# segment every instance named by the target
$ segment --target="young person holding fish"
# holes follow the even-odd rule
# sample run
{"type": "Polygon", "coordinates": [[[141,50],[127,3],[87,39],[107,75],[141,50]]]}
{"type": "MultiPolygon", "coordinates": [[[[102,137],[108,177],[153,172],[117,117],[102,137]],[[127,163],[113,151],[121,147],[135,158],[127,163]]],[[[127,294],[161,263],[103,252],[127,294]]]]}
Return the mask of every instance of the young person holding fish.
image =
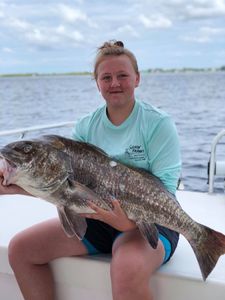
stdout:
{"type": "MultiPolygon", "coordinates": [[[[146,239],[142,236],[134,222],[128,219],[121,207],[119,199],[112,199],[114,209],[110,211],[103,210],[92,203],[90,198],[90,206],[96,214],[86,213],[81,215],[87,218],[88,229],[82,242],[76,238],[68,238],[65,234],[58,219],[47,221],[29,228],[18,234],[11,241],[9,247],[9,260],[21,290],[25,299],[30,300],[43,299],[50,300],[55,298],[54,291],[54,282],[48,263],[52,260],[59,257],[93,254],[104,252],[112,254],[111,268],[110,273],[111,277],[113,300],[152,300],[153,298],[149,283],[152,275],[162,264],[168,261],[174,252],[178,241],[178,233],[157,225],[159,240],[157,248],[153,249],[146,239]]],[[[135,99],[135,89],[140,83],[140,74],[135,56],[120,42],[109,41],[99,48],[95,61],[94,74],[97,86],[106,103],[103,107],[98,108],[95,112],[85,117],[78,122],[73,132],[74,139],[90,143],[100,147],[113,158],[129,165],[140,168],[152,173],[162,181],[169,192],[175,194],[181,166],[178,137],[175,127],[169,116],[165,113],[148,104],[135,99]]],[[[0,184],[0,194],[27,193],[21,189],[13,185],[6,187],[0,184]]]]}

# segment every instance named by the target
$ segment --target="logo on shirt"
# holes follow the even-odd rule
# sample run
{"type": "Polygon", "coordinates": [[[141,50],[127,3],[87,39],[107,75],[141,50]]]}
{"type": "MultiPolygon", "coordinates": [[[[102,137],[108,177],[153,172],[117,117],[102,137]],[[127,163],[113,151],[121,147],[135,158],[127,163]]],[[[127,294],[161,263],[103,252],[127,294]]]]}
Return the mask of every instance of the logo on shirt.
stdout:
{"type": "Polygon", "coordinates": [[[142,161],[146,159],[145,156],[144,149],[142,145],[130,145],[125,151],[125,155],[126,155],[128,159],[136,161],[142,161]]]}

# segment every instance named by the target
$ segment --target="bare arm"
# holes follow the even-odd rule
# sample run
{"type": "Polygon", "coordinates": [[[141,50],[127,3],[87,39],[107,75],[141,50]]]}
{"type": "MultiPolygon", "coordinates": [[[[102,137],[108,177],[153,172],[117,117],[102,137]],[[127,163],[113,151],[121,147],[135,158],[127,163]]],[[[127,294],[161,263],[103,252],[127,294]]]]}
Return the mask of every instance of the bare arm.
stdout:
{"type": "Polygon", "coordinates": [[[89,206],[95,211],[95,213],[91,213],[81,214],[80,215],[84,217],[99,220],[103,222],[104,222],[120,231],[127,231],[135,229],[137,227],[135,223],[131,220],[129,220],[127,216],[121,207],[119,201],[117,200],[112,200],[113,208],[113,210],[109,211],[103,209],[96,206],[93,202],[89,202],[89,206]]]}

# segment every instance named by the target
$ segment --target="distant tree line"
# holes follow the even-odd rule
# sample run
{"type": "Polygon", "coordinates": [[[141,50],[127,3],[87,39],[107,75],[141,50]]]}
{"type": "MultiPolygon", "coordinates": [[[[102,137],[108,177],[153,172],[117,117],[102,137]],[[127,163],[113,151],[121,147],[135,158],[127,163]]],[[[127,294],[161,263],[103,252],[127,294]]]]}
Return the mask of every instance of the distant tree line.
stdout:
{"type": "MultiPolygon", "coordinates": [[[[225,65],[218,68],[182,68],[178,69],[174,68],[169,69],[157,68],[150,68],[146,70],[145,70],[141,72],[148,73],[165,73],[194,72],[210,72],[221,71],[225,71],[225,65]]],[[[83,72],[77,72],[57,73],[24,73],[18,74],[20,73],[12,74],[0,74],[0,77],[27,77],[46,76],[75,76],[88,75],[92,75],[92,73],[85,71],[83,72]]]]}
{"type": "Polygon", "coordinates": [[[23,73],[7,74],[0,74],[0,77],[29,77],[46,76],[65,76],[69,75],[72,76],[89,75],[92,73],[88,72],[84,71],[86,72],[75,72],[59,73],[23,73]]]}
{"type": "Polygon", "coordinates": [[[156,73],[160,72],[164,73],[168,72],[172,73],[181,72],[208,72],[221,71],[225,71],[225,66],[223,66],[219,68],[178,68],[180,69],[174,68],[169,69],[157,68],[150,68],[146,71],[149,73],[156,73]]]}

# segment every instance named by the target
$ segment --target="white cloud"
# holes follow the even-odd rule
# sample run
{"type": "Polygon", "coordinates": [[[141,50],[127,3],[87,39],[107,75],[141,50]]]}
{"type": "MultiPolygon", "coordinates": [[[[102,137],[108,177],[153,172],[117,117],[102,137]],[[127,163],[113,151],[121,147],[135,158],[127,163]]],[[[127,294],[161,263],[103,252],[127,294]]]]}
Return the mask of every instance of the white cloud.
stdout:
{"type": "Polygon", "coordinates": [[[2,50],[3,52],[8,53],[13,53],[14,52],[11,48],[5,47],[3,47],[2,50]]]}
{"type": "Polygon", "coordinates": [[[151,12],[152,15],[159,13],[168,19],[175,23],[176,20],[182,20],[203,19],[207,19],[221,17],[225,16],[225,1],[223,0],[164,0],[152,1],[144,0],[140,0],[139,10],[141,10],[140,14],[146,15],[146,12],[151,12]]]}
{"type": "Polygon", "coordinates": [[[84,39],[84,37],[82,33],[81,32],[70,27],[67,27],[63,25],[59,25],[56,29],[53,29],[53,34],[57,36],[62,40],[66,40],[71,41],[69,40],[76,42],[83,41],[84,39]]]}
{"type": "Polygon", "coordinates": [[[224,41],[225,35],[225,28],[207,27],[200,27],[198,31],[189,35],[182,37],[182,39],[189,42],[204,43],[208,43],[213,41],[216,37],[221,37],[224,41]]]}
{"type": "Polygon", "coordinates": [[[211,38],[207,36],[184,36],[186,37],[181,38],[185,41],[189,42],[202,43],[207,43],[211,42],[211,38]]]}
{"type": "Polygon", "coordinates": [[[16,18],[12,17],[13,18],[6,18],[4,23],[11,28],[15,29],[16,30],[20,30],[18,31],[22,30],[25,31],[23,30],[28,30],[30,26],[31,25],[27,22],[23,20],[20,20],[16,18]]]}
{"type": "Polygon", "coordinates": [[[128,36],[138,37],[139,35],[137,31],[130,25],[123,25],[125,26],[119,27],[116,31],[116,35],[127,35],[125,36],[130,35],[128,36]]]}
{"type": "Polygon", "coordinates": [[[147,18],[144,14],[140,14],[138,18],[141,23],[147,28],[153,29],[158,28],[168,28],[172,26],[172,21],[167,18],[161,15],[155,15],[148,17],[147,18]]]}
{"type": "Polygon", "coordinates": [[[184,57],[191,56],[193,57],[194,56],[198,57],[196,56],[201,56],[202,54],[202,52],[200,51],[188,50],[190,51],[177,51],[173,52],[175,58],[176,57],[182,57],[180,58],[184,57]]]}
{"type": "Polygon", "coordinates": [[[80,22],[84,22],[81,24],[85,24],[93,28],[98,28],[97,24],[92,20],[88,16],[86,13],[77,8],[68,5],[62,4],[60,4],[56,7],[55,11],[57,15],[58,13],[60,17],[64,22],[73,24],[77,24],[80,22]]]}
{"type": "Polygon", "coordinates": [[[16,59],[12,59],[10,58],[9,60],[5,59],[0,59],[0,66],[12,67],[13,66],[21,66],[23,67],[26,63],[26,61],[24,60],[16,59]]]}
{"type": "Polygon", "coordinates": [[[68,29],[61,25],[62,26],[60,26],[56,28],[44,28],[34,28],[25,34],[25,36],[26,40],[30,42],[30,44],[35,45],[39,47],[43,47],[43,49],[59,48],[63,48],[68,46],[68,43],[72,43],[71,46],[75,43],[83,41],[84,39],[83,35],[78,31],[76,30],[72,30],[68,29]]]}
{"type": "Polygon", "coordinates": [[[79,21],[87,21],[87,15],[78,9],[76,9],[64,4],[60,4],[58,5],[59,13],[63,19],[67,22],[73,23],[79,21]]]}
{"type": "Polygon", "coordinates": [[[187,16],[195,18],[206,18],[220,16],[224,16],[225,14],[225,4],[224,0],[196,0],[194,1],[189,1],[189,2],[186,6],[186,12],[187,16]]]}
{"type": "Polygon", "coordinates": [[[57,40],[56,36],[52,35],[50,35],[46,32],[45,32],[39,28],[34,28],[31,30],[27,31],[25,35],[26,39],[32,43],[43,46],[47,44],[47,45],[53,42],[56,42],[57,40]]]}
{"type": "Polygon", "coordinates": [[[218,51],[218,56],[224,57],[225,60],[225,50],[220,50],[222,51],[218,51]]]}
{"type": "Polygon", "coordinates": [[[225,26],[224,28],[206,27],[201,27],[200,30],[201,33],[207,35],[213,36],[218,35],[225,34],[225,26]]]}
{"type": "MultiPolygon", "coordinates": [[[[72,46],[84,40],[84,36],[78,29],[74,29],[74,26],[68,24],[68,26],[59,23],[59,26],[54,26],[57,19],[53,22],[44,19],[40,19],[33,21],[33,22],[29,20],[28,15],[24,14],[24,19],[14,13],[5,13],[3,18],[0,21],[1,27],[3,27],[5,32],[10,32],[10,35],[14,36],[15,40],[22,42],[26,42],[30,46],[40,49],[47,49],[64,48],[69,44],[72,46]]],[[[67,10],[63,7],[65,15],[70,22],[77,20],[86,20],[86,16],[78,12],[76,14],[74,10],[69,10],[67,6],[67,10]]],[[[31,9],[29,7],[28,11],[31,9]]]]}

